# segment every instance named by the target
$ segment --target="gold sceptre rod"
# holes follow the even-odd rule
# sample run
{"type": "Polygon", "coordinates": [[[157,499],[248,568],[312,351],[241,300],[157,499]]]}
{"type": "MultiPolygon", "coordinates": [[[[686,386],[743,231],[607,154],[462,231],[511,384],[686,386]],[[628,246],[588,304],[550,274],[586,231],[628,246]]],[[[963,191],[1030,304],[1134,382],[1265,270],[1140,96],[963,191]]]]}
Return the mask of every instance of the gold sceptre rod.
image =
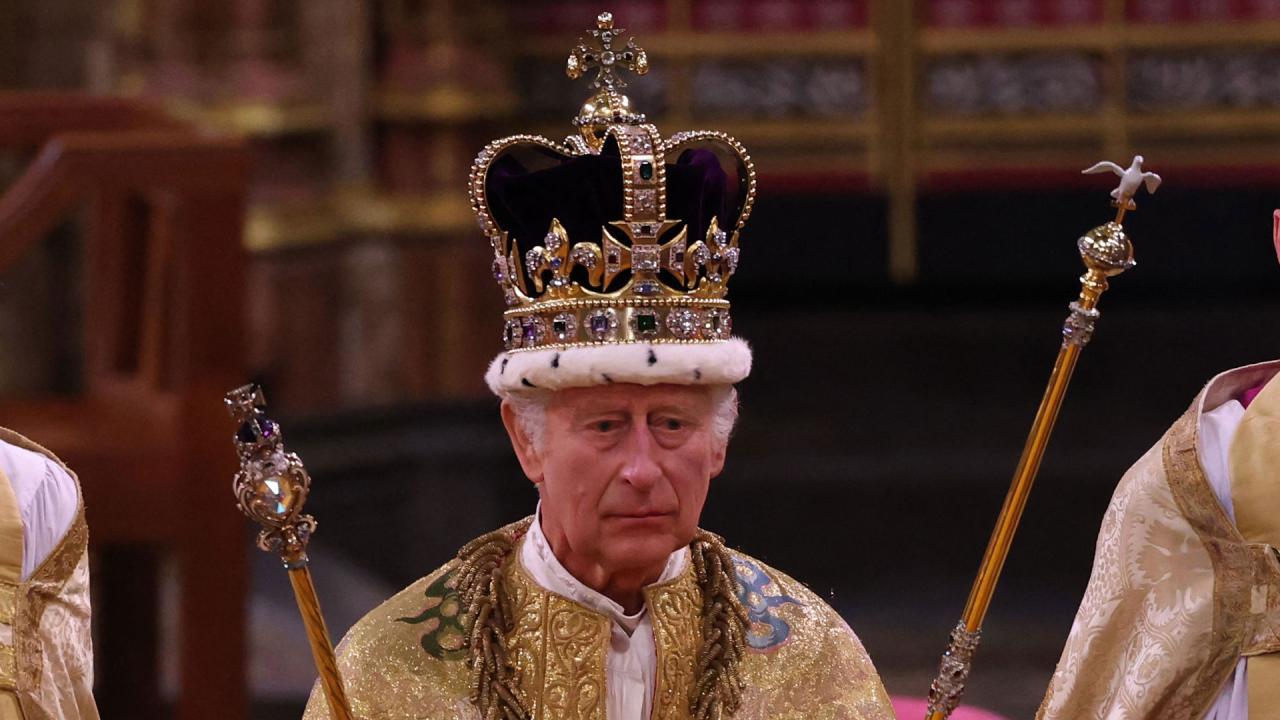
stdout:
{"type": "Polygon", "coordinates": [[[223,402],[239,426],[234,440],[241,467],[232,482],[238,509],[262,526],[256,542],[261,550],[279,555],[287,571],[333,720],[349,720],[353,718],[309,569],[306,547],[316,527],[314,517],[302,513],[310,488],[310,477],[298,456],[285,451],[281,427],[264,415],[265,400],[260,387],[250,384],[227,393],[223,402]]]}
{"type": "Polygon", "coordinates": [[[1133,247],[1121,224],[1127,211],[1137,209],[1133,197],[1144,183],[1149,193],[1153,193],[1160,183],[1159,175],[1142,171],[1143,158],[1137,155],[1128,169],[1109,162],[1099,163],[1082,172],[1091,173],[1110,171],[1122,178],[1119,186],[1111,193],[1117,212],[1114,220],[1091,230],[1076,242],[1086,269],[1079,298],[1069,305],[1070,312],[1062,328],[1063,340],[1043,397],[1037,411],[960,621],[951,632],[949,645],[941,659],[939,673],[932,683],[928,697],[927,720],[945,720],[959,704],[972,666],[972,660],[981,639],[981,628],[1040,465],[1079,355],[1090,340],[1100,313],[1095,306],[1108,287],[1108,279],[1134,266],[1133,247]]]}

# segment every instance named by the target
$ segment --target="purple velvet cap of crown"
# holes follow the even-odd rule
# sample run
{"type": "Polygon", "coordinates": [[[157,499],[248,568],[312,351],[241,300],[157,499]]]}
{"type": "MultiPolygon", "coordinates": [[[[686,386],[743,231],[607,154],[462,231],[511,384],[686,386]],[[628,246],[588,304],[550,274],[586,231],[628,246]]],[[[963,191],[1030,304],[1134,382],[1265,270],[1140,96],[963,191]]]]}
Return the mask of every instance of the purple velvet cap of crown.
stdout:
{"type": "MultiPolygon", "coordinates": [[[[489,207],[498,225],[509,233],[519,247],[527,248],[540,243],[554,219],[559,219],[573,243],[599,239],[600,228],[623,218],[623,182],[617,142],[610,137],[599,155],[565,157],[541,148],[536,149],[548,166],[531,170],[512,153],[500,156],[489,169],[486,181],[486,191],[489,207]]],[[[733,200],[729,177],[715,154],[707,149],[694,148],[684,151],[675,162],[666,165],[667,218],[685,221],[691,241],[704,237],[712,218],[716,217],[721,228],[732,228],[735,222],[730,205],[733,200]]]]}

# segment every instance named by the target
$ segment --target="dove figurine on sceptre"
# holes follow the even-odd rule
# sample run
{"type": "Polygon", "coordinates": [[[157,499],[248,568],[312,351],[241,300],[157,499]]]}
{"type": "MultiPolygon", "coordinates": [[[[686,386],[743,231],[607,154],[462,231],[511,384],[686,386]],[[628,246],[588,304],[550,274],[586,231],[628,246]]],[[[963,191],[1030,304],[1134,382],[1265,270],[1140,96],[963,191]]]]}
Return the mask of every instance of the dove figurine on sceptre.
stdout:
{"type": "Polygon", "coordinates": [[[1107,161],[1100,162],[1082,171],[1082,174],[1093,174],[1109,171],[1120,178],[1120,183],[1110,194],[1120,211],[1117,218],[1118,223],[1126,210],[1136,210],[1136,204],[1133,199],[1141,185],[1145,183],[1148,193],[1154,193],[1161,183],[1161,178],[1157,173],[1143,171],[1142,166],[1144,159],[1142,155],[1135,155],[1130,166],[1126,169],[1114,163],[1107,161]]]}

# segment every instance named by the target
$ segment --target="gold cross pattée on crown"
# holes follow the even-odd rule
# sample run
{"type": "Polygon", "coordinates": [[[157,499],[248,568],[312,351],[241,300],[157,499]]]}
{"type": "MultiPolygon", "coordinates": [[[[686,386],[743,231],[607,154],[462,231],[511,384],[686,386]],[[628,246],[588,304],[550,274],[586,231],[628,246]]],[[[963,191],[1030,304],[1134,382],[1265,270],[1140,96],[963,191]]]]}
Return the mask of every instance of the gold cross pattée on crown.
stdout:
{"type": "Polygon", "coordinates": [[[626,83],[619,73],[619,69],[634,72],[638,77],[648,73],[649,67],[646,52],[635,44],[634,38],[628,38],[627,44],[621,49],[615,50],[612,43],[627,31],[622,28],[615,28],[612,13],[603,11],[597,18],[597,29],[589,31],[594,43],[584,36],[573,49],[567,61],[566,72],[571,79],[576,79],[593,69],[598,69],[597,77],[592,82],[592,87],[610,90],[626,87],[626,83]]]}

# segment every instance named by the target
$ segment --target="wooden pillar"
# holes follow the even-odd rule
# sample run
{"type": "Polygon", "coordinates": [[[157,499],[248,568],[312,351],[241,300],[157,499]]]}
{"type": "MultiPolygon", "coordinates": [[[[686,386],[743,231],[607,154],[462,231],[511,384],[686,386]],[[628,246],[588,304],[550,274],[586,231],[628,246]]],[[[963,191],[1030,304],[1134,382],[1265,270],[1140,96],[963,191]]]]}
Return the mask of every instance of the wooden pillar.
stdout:
{"type": "Polygon", "coordinates": [[[369,181],[371,173],[370,133],[368,127],[369,108],[372,80],[371,21],[369,4],[358,0],[330,0],[322,3],[307,3],[304,9],[307,32],[304,53],[306,66],[319,76],[320,86],[327,89],[328,114],[332,121],[333,177],[339,186],[364,185],[369,181]]]}
{"type": "Polygon", "coordinates": [[[1125,0],[1105,0],[1104,11],[1104,22],[1109,43],[1104,60],[1103,103],[1103,156],[1121,158],[1130,157],[1130,146],[1127,122],[1128,86],[1128,49],[1125,39],[1125,0]]]}
{"type": "Polygon", "coordinates": [[[879,0],[873,7],[873,23],[879,39],[878,58],[878,122],[882,147],[879,171],[888,195],[889,211],[889,278],[896,283],[910,283],[918,275],[917,200],[917,178],[916,155],[918,145],[917,84],[915,36],[916,3],[909,0],[879,0]]]}
{"type": "Polygon", "coordinates": [[[235,509],[228,488],[237,464],[230,446],[230,422],[222,405],[222,394],[243,381],[243,251],[239,242],[244,198],[237,194],[201,194],[173,215],[176,226],[183,229],[183,241],[175,250],[175,305],[179,310],[172,339],[176,363],[174,370],[175,384],[181,388],[185,468],[177,505],[187,512],[185,533],[179,546],[180,618],[181,651],[179,673],[181,693],[176,720],[244,720],[248,709],[246,674],[249,542],[244,520],[235,509]]]}

